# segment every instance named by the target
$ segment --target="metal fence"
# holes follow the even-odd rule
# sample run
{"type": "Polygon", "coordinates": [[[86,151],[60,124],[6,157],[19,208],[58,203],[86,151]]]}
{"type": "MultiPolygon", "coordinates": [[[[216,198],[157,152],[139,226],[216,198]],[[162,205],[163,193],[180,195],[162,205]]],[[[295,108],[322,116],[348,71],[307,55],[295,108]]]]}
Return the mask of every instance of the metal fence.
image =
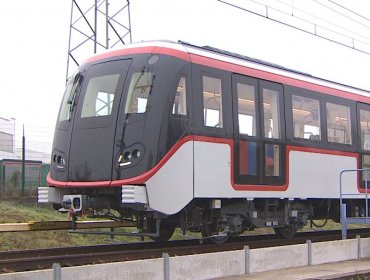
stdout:
{"type": "Polygon", "coordinates": [[[48,128],[35,125],[17,125],[15,119],[0,118],[0,199],[10,197],[15,198],[36,197],[38,187],[47,186],[46,179],[50,166],[50,157],[53,132],[53,129],[48,128]]]}

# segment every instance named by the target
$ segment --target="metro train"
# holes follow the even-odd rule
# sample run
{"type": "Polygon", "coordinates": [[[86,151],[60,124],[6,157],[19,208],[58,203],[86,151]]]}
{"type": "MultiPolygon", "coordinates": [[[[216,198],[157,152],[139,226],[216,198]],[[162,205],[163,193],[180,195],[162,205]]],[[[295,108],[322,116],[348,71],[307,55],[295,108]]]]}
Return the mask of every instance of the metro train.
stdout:
{"type": "MultiPolygon", "coordinates": [[[[55,209],[67,211],[74,217],[82,214],[133,222],[137,227],[137,234],[148,236],[155,240],[169,240],[176,227],[186,232],[200,232],[203,237],[215,242],[223,242],[246,231],[268,226],[283,237],[289,238],[312,219],[328,219],[339,220],[339,200],[340,196],[339,175],[342,170],[370,167],[370,92],[319,78],[274,64],[207,46],[202,47],[183,42],[154,41],[132,44],[94,56],[85,61],[68,81],[60,108],[53,143],[50,172],[48,176],[48,199],[55,209]]],[[[350,195],[346,197],[348,214],[364,215],[365,177],[360,174],[351,174],[345,177],[343,188],[350,195]]]]}

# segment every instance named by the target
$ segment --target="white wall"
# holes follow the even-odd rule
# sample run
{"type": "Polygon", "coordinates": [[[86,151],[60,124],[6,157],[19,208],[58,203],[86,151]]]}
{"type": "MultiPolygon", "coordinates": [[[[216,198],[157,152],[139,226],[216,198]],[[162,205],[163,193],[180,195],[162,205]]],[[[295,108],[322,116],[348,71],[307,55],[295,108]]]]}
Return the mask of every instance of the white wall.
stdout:
{"type": "Polygon", "coordinates": [[[11,159],[15,159],[15,119],[13,118],[8,119],[0,117],[0,132],[7,134],[9,134],[13,136],[13,140],[11,144],[10,150],[12,150],[12,152],[3,151],[8,149],[10,147],[3,147],[10,144],[4,140],[0,134],[0,159],[4,158],[11,159]]]}

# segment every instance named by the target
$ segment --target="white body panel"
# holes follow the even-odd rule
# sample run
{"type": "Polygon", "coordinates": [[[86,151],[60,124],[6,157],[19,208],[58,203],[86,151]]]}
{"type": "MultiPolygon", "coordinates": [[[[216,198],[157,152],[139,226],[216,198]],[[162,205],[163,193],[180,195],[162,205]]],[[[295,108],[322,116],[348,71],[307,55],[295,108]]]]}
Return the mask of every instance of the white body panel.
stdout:
{"type": "Polygon", "coordinates": [[[199,198],[209,198],[213,197],[217,198],[230,197],[238,196],[231,185],[231,153],[230,146],[224,144],[205,142],[194,142],[194,197],[199,198]]]}
{"type": "MultiPolygon", "coordinates": [[[[357,162],[356,158],[347,156],[314,153],[297,151],[290,151],[289,156],[289,184],[286,193],[287,197],[308,198],[340,198],[340,173],[342,170],[353,169],[357,169],[357,162]]],[[[357,176],[354,172],[343,177],[343,193],[352,194],[359,194],[357,187],[357,176]]]]}
{"type": "MultiPolygon", "coordinates": [[[[278,191],[270,190],[236,190],[233,186],[231,163],[233,157],[230,145],[222,143],[215,143],[199,141],[190,141],[183,144],[147,183],[149,205],[151,209],[167,214],[175,214],[185,207],[193,198],[280,198],[297,199],[320,198],[340,198],[340,174],[341,170],[354,169],[358,166],[356,157],[326,153],[319,153],[293,150],[289,152],[288,160],[289,170],[287,174],[287,189],[278,191]]],[[[343,176],[343,193],[347,194],[344,198],[363,198],[366,196],[360,193],[357,186],[357,173],[349,173],[343,176]]]]}
{"type": "MultiPolygon", "coordinates": [[[[232,158],[230,145],[221,143],[195,142],[194,147],[195,154],[194,157],[194,197],[199,198],[236,198],[240,197],[247,198],[269,198],[273,197],[280,198],[339,198],[340,194],[340,171],[347,169],[353,169],[357,168],[357,159],[354,157],[347,156],[296,151],[290,151],[289,156],[289,172],[287,176],[288,185],[286,191],[246,190],[235,190],[232,185],[232,177],[231,162],[232,158]]],[[[355,173],[347,174],[343,177],[343,193],[352,194],[345,198],[362,198],[357,187],[357,176],[355,173]]]]}
{"type": "Polygon", "coordinates": [[[147,188],[149,204],[150,208],[157,211],[170,215],[178,212],[184,208],[193,198],[193,142],[189,141],[182,145],[162,167],[158,171],[155,175],[148,180],[146,184],[147,188]]]}

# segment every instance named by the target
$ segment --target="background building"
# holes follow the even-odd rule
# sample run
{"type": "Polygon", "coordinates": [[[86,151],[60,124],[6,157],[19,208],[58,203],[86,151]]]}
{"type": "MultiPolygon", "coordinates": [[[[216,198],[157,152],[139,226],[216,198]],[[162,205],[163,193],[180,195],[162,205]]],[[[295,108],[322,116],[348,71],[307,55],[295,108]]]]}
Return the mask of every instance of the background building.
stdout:
{"type": "MultiPolygon", "coordinates": [[[[23,152],[23,127],[17,128],[15,118],[6,118],[0,117],[0,196],[19,196],[22,192],[23,185],[22,176],[23,160],[22,156],[23,152]]],[[[36,194],[37,187],[46,186],[46,177],[49,171],[50,165],[50,152],[44,152],[49,150],[50,143],[45,139],[48,137],[43,136],[40,127],[28,127],[27,130],[31,140],[25,139],[25,159],[24,163],[25,171],[25,177],[24,188],[27,196],[36,194]],[[39,135],[38,139],[31,136],[39,135]]]]}
{"type": "Polygon", "coordinates": [[[8,119],[0,117],[0,159],[4,158],[8,158],[13,159],[16,157],[15,146],[15,119],[13,118],[8,119]]]}

